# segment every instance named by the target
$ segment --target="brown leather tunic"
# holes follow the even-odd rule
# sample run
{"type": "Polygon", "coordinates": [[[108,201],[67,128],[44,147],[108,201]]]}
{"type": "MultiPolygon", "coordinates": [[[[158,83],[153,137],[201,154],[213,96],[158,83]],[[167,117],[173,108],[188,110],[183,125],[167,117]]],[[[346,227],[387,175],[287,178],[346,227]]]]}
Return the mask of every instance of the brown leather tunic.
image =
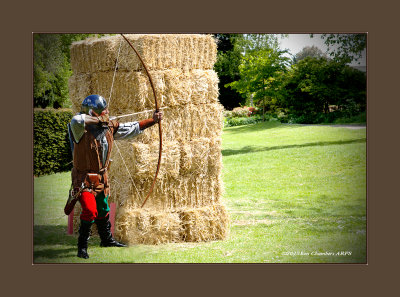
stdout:
{"type": "MultiPolygon", "coordinates": [[[[101,159],[101,145],[89,131],[86,129],[79,143],[74,143],[73,168],[71,173],[72,183],[74,188],[79,188],[86,177],[86,173],[98,173],[100,176],[100,186],[95,189],[93,194],[95,195],[103,191],[106,196],[110,194],[110,187],[108,181],[108,177],[107,168],[103,168],[103,163],[101,159]]],[[[108,143],[108,150],[105,162],[105,167],[108,167],[110,155],[111,154],[114,138],[113,136],[117,130],[119,125],[117,121],[109,121],[109,128],[105,135],[108,143]]]]}

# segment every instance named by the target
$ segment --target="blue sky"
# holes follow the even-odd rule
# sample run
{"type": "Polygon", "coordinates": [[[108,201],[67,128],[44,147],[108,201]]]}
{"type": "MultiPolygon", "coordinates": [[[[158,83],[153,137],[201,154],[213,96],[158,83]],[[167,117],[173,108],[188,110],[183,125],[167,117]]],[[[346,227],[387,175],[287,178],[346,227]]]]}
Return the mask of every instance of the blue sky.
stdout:
{"type": "MultiPolygon", "coordinates": [[[[324,44],[324,39],[321,39],[321,34],[314,34],[313,38],[310,37],[310,34],[289,34],[289,38],[279,38],[280,42],[281,49],[289,49],[290,53],[294,55],[300,51],[306,46],[310,46],[314,45],[321,49],[325,53],[328,47],[324,44]]],[[[358,62],[354,62],[350,65],[366,66],[366,55],[364,50],[363,56],[358,62]],[[360,64],[357,63],[360,62],[360,64]]]]}

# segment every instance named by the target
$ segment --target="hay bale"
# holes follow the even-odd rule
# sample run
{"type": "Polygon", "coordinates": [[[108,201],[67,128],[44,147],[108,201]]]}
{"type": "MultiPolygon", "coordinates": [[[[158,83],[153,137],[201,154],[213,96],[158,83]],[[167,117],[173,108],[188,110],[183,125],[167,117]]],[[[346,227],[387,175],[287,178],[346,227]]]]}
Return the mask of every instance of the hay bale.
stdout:
{"type": "MultiPolygon", "coordinates": [[[[224,192],[222,179],[220,175],[216,176],[211,176],[207,175],[200,177],[191,175],[177,179],[158,179],[145,207],[159,210],[183,207],[202,207],[210,204],[219,202],[224,192]]],[[[139,208],[143,202],[148,192],[153,180],[144,181],[139,179],[133,179],[133,183],[126,174],[119,179],[113,176],[111,180],[111,189],[110,202],[114,202],[119,206],[124,207],[129,206],[139,208]]]]}
{"type": "MultiPolygon", "coordinates": [[[[147,144],[138,142],[120,141],[117,144],[119,150],[123,152],[121,156],[117,150],[112,155],[112,164],[110,167],[110,175],[115,176],[124,176],[128,173],[123,163],[124,161],[134,178],[137,178],[141,180],[151,180],[154,175],[155,165],[157,164],[159,152],[158,153],[159,146],[158,142],[147,144]]],[[[178,178],[180,166],[180,144],[176,141],[163,141],[162,162],[163,166],[160,168],[158,176],[162,179],[165,178],[171,178],[175,179],[178,178]]]]}
{"type": "MultiPolygon", "coordinates": [[[[160,106],[176,107],[188,104],[207,104],[218,103],[218,76],[214,71],[208,70],[194,70],[185,72],[179,69],[171,69],[160,71],[150,71],[156,91],[158,100],[160,106]]],[[[111,102],[118,101],[118,104],[111,104],[110,113],[115,116],[153,108],[154,106],[154,99],[152,90],[147,75],[142,72],[127,72],[117,71],[115,75],[113,88],[111,96],[111,102]]],[[[70,98],[73,103],[74,110],[78,111],[75,106],[79,107],[83,99],[90,94],[99,94],[108,99],[110,98],[110,92],[114,74],[112,71],[87,74],[75,74],[69,79],[70,94],[70,98]]]]}
{"type": "Polygon", "coordinates": [[[210,176],[219,175],[221,172],[223,168],[222,157],[222,153],[221,151],[222,147],[222,143],[221,138],[214,138],[210,140],[208,156],[208,173],[210,176]]]}
{"type": "Polygon", "coordinates": [[[91,94],[91,78],[90,74],[81,74],[77,75],[73,75],[70,77],[68,82],[69,86],[69,96],[72,103],[72,108],[74,112],[79,112],[83,99],[91,94]]]}
{"type": "MultiPolygon", "coordinates": [[[[214,104],[204,104],[196,105],[188,104],[188,105],[172,107],[164,110],[164,115],[162,123],[163,131],[163,141],[175,141],[186,142],[200,138],[206,138],[211,139],[218,138],[221,136],[223,124],[223,108],[221,104],[216,103],[214,104]]],[[[143,143],[152,143],[158,139],[158,129],[155,127],[149,129],[144,133],[136,138],[134,140],[143,143]]],[[[125,120],[139,120],[144,117],[144,115],[140,115],[140,117],[133,117],[125,120]]],[[[146,117],[150,117],[148,113],[146,117]]]]}
{"type": "Polygon", "coordinates": [[[157,244],[175,242],[182,242],[189,241],[193,242],[219,240],[227,238],[229,234],[229,226],[230,222],[225,207],[220,204],[196,209],[192,209],[188,208],[165,211],[156,211],[147,209],[129,208],[122,209],[117,213],[115,235],[118,240],[127,244],[157,244]]]}
{"type": "Polygon", "coordinates": [[[180,219],[178,213],[168,212],[157,212],[146,209],[135,209],[125,208],[118,213],[116,221],[115,237],[122,242],[129,244],[156,244],[174,242],[180,242],[181,240],[182,227],[180,223],[180,219]]]}
{"type": "MultiPolygon", "coordinates": [[[[217,140],[211,140],[207,138],[199,138],[188,142],[164,142],[162,161],[154,190],[150,199],[154,204],[150,206],[159,209],[174,207],[197,207],[216,202],[223,193],[223,186],[221,176],[222,165],[221,142],[217,140]]],[[[112,162],[110,168],[111,190],[111,197],[117,197],[114,201],[122,205],[129,201],[137,208],[144,199],[143,195],[148,192],[152,183],[158,158],[158,143],[148,144],[124,141],[117,142],[118,147],[113,153],[112,162]],[[118,153],[118,149],[123,152],[122,156],[118,153]],[[132,182],[128,174],[132,174],[132,182]]]]}
{"type": "Polygon", "coordinates": [[[180,213],[182,224],[184,230],[183,235],[183,241],[193,242],[217,240],[225,239],[229,234],[229,226],[230,222],[225,207],[221,204],[217,205],[213,205],[201,208],[193,209],[183,209],[180,213]]]}
{"type": "MultiPolygon", "coordinates": [[[[217,46],[214,38],[210,35],[188,34],[126,34],[127,39],[135,46],[149,70],[161,70],[165,69],[178,68],[186,70],[191,69],[212,69],[216,60],[217,46]]],[[[119,48],[121,46],[119,58],[119,69],[125,71],[137,71],[142,69],[142,64],[133,51],[120,35],[116,35],[95,39],[91,38],[86,40],[75,42],[70,46],[71,58],[71,66],[75,73],[91,73],[98,72],[113,71],[119,48]]]]}
{"type": "Polygon", "coordinates": [[[74,42],[70,47],[70,53],[71,67],[74,71],[74,73],[88,73],[98,71],[107,71],[114,68],[115,66],[116,53],[118,52],[118,47],[119,45],[116,38],[112,36],[100,38],[90,38],[80,41],[74,42]]]}

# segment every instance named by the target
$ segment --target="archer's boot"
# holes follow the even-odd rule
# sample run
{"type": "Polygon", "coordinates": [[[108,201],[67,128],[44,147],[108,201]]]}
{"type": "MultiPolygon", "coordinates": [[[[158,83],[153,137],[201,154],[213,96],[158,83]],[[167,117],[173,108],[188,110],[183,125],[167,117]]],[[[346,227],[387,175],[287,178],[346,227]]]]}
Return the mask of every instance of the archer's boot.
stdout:
{"type": "Polygon", "coordinates": [[[81,220],[80,229],[79,227],[78,247],[78,252],[77,256],[81,258],[88,259],[89,257],[88,252],[87,254],[88,241],[90,237],[90,232],[92,223],[82,222],[81,220]]]}
{"type": "Polygon", "coordinates": [[[117,241],[112,237],[111,228],[111,224],[109,220],[109,216],[107,214],[106,218],[100,219],[96,219],[95,222],[97,226],[99,235],[101,240],[101,242],[100,246],[103,247],[126,247],[126,245],[121,243],[117,241]]]}

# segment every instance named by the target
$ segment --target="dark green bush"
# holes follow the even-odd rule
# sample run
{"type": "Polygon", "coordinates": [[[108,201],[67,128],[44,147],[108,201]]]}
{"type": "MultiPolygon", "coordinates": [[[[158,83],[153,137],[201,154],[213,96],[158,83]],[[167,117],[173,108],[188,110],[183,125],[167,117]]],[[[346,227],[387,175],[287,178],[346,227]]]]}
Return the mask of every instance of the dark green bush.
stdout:
{"type": "Polygon", "coordinates": [[[34,120],[33,124],[34,142],[33,152],[34,158],[34,175],[37,176],[53,173],[66,171],[72,169],[72,158],[68,135],[67,126],[73,115],[72,111],[68,109],[59,110],[49,109],[34,109],[34,120]]]}
{"type": "Polygon", "coordinates": [[[366,112],[365,111],[355,115],[354,115],[350,117],[337,118],[334,122],[336,124],[346,124],[350,123],[361,124],[366,124],[367,122],[366,112]]]}
{"type": "MultiPolygon", "coordinates": [[[[361,112],[354,114],[350,114],[346,111],[336,111],[328,113],[310,113],[297,116],[293,115],[288,116],[285,120],[290,123],[303,124],[328,124],[333,123],[337,124],[354,123],[366,123],[366,112],[361,112]]],[[[281,122],[286,122],[282,120],[281,120],[281,122]]]]}

